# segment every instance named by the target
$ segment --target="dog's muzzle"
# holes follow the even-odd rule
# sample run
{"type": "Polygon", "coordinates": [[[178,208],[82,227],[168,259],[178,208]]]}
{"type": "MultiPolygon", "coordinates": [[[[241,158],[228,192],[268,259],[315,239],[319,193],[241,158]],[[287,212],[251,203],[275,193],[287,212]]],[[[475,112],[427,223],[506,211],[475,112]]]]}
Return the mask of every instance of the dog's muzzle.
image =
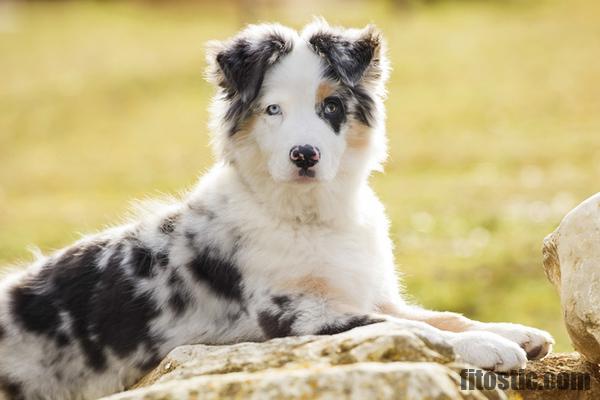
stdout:
{"type": "Polygon", "coordinates": [[[321,153],[317,147],[312,145],[307,144],[303,145],[295,146],[290,150],[289,157],[292,162],[299,168],[304,171],[306,171],[318,163],[321,157],[321,153]]]}

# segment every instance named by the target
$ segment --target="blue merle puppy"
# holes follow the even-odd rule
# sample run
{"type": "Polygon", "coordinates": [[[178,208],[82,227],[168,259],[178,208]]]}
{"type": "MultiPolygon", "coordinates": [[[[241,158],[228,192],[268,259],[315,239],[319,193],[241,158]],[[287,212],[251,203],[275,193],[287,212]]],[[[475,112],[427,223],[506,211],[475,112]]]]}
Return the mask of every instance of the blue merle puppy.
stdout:
{"type": "Polygon", "coordinates": [[[360,326],[381,322],[399,324],[450,344],[462,359],[476,366],[501,371],[523,367],[528,358],[541,358],[550,351],[553,340],[546,332],[516,324],[475,322],[455,313],[428,311],[406,303],[400,294],[385,209],[367,183],[370,172],[379,169],[386,156],[384,97],[388,66],[382,36],[372,25],[362,29],[337,29],[318,19],[299,32],[277,25],[252,25],[228,41],[208,44],[208,78],[218,89],[211,109],[213,142],[218,162],[184,199],[148,212],[136,221],[85,238],[2,280],[0,291],[0,385],[6,397],[16,399],[92,399],[125,389],[156,365],[174,347],[188,343],[225,344],[307,334],[333,334],[360,326]]]}

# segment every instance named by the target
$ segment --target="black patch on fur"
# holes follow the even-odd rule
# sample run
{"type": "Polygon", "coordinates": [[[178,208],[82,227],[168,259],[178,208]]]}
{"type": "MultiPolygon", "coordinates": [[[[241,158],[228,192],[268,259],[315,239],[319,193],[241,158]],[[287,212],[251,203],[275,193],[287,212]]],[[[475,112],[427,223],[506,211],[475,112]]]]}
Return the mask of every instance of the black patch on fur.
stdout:
{"type": "Polygon", "coordinates": [[[168,281],[168,285],[171,287],[180,286],[178,285],[182,284],[182,281],[180,277],[177,273],[177,272],[173,270],[170,274],[169,277],[168,281]]]}
{"type": "Polygon", "coordinates": [[[64,347],[70,344],[70,339],[68,335],[64,332],[59,331],[56,335],[55,339],[58,347],[64,347]]]}
{"type": "MultiPolygon", "coordinates": [[[[58,347],[64,347],[74,340],[78,341],[89,366],[96,371],[103,371],[106,367],[105,347],[111,348],[117,356],[125,357],[141,345],[145,345],[149,349],[153,348],[155,340],[149,333],[149,322],[158,315],[158,311],[149,293],[138,294],[135,287],[135,278],[128,274],[122,244],[110,246],[107,242],[90,242],[74,246],[42,268],[38,275],[29,277],[24,285],[15,287],[11,293],[11,311],[16,321],[29,331],[54,338],[58,347]],[[67,312],[71,321],[72,338],[59,328],[61,323],[60,312],[67,312]],[[112,253],[104,269],[98,268],[99,256],[105,249],[112,253]]],[[[143,248],[137,247],[132,250],[132,258],[139,260],[145,271],[147,256],[143,248]]]]}
{"type": "Polygon", "coordinates": [[[55,338],[57,346],[63,346],[70,341],[64,332],[57,331],[62,320],[59,314],[62,310],[68,312],[72,321],[72,332],[79,341],[90,365],[97,370],[103,369],[105,365],[105,359],[101,350],[90,340],[87,323],[90,299],[100,274],[96,264],[100,254],[106,246],[106,242],[90,242],[76,245],[66,250],[62,255],[46,264],[36,276],[31,276],[20,286],[16,286],[11,293],[11,311],[15,319],[31,332],[55,338]]]}
{"type": "Polygon", "coordinates": [[[289,296],[281,295],[271,297],[271,301],[276,309],[274,310],[267,310],[259,312],[258,317],[258,322],[265,335],[268,339],[279,337],[284,337],[293,335],[292,327],[297,318],[296,312],[293,307],[293,299],[289,296]]]}
{"type": "Polygon", "coordinates": [[[352,94],[356,101],[355,107],[353,111],[353,115],[363,124],[370,127],[375,117],[374,114],[375,102],[369,94],[361,85],[357,85],[357,86],[351,89],[350,90],[352,94]]]}
{"type": "Polygon", "coordinates": [[[341,333],[352,329],[358,327],[372,324],[385,321],[382,319],[378,319],[370,317],[371,316],[355,316],[343,321],[339,321],[324,325],[321,329],[316,332],[317,335],[331,335],[341,333]]]}
{"type": "Polygon", "coordinates": [[[251,41],[246,37],[242,36],[235,39],[216,55],[216,61],[220,71],[218,78],[219,85],[223,90],[224,97],[230,103],[224,119],[232,122],[230,135],[235,134],[240,128],[244,120],[251,114],[255,101],[258,97],[267,69],[292,50],[293,43],[276,32],[269,32],[256,42],[251,41]]]}
{"type": "Polygon", "coordinates": [[[21,384],[11,380],[5,377],[0,377],[0,392],[1,392],[7,395],[9,399],[14,400],[25,400],[21,384]]]}
{"type": "Polygon", "coordinates": [[[281,312],[263,311],[258,314],[258,322],[265,335],[268,339],[291,336],[292,334],[292,326],[297,318],[295,314],[285,314],[281,312]]]}
{"type": "Polygon", "coordinates": [[[273,303],[281,309],[289,309],[292,303],[292,299],[288,296],[284,295],[280,295],[276,296],[273,296],[271,299],[273,303]]]}
{"type": "Polygon", "coordinates": [[[160,267],[166,267],[169,263],[169,255],[167,251],[162,251],[156,254],[156,259],[160,267]]]}
{"type": "Polygon", "coordinates": [[[344,111],[340,114],[330,115],[328,119],[323,110],[325,101],[321,104],[317,104],[317,114],[324,120],[329,123],[336,134],[338,134],[342,126],[347,120],[347,115],[350,114],[357,120],[364,125],[371,126],[375,118],[374,112],[375,108],[375,101],[364,87],[360,83],[354,87],[344,86],[342,85],[334,96],[329,97],[325,100],[329,99],[333,97],[339,99],[340,106],[344,111]]]}
{"type": "Polygon", "coordinates": [[[50,294],[42,292],[43,289],[38,287],[34,281],[30,283],[24,283],[23,286],[15,286],[10,293],[10,310],[17,323],[21,324],[28,331],[39,334],[45,334],[52,337],[60,325],[61,320],[58,314],[58,310],[50,294]]]}
{"type": "Polygon", "coordinates": [[[149,331],[149,322],[160,314],[150,293],[138,293],[136,290],[134,277],[128,276],[123,264],[124,257],[121,248],[117,248],[105,267],[104,272],[100,278],[89,314],[92,322],[92,331],[96,334],[98,342],[101,346],[109,346],[119,357],[125,357],[135,350],[141,345],[145,345],[147,349],[153,348],[157,339],[149,331]]]}
{"type": "Polygon", "coordinates": [[[106,366],[106,359],[102,348],[92,339],[89,326],[90,310],[92,303],[92,297],[101,274],[97,264],[100,253],[106,246],[105,242],[85,244],[81,248],[75,247],[66,252],[56,263],[52,268],[48,269],[48,280],[53,283],[54,292],[51,297],[60,304],[60,308],[68,311],[72,320],[72,333],[79,341],[90,366],[97,371],[103,370],[106,366]]]}
{"type": "Polygon", "coordinates": [[[164,234],[168,235],[174,232],[178,221],[180,217],[179,213],[175,213],[166,217],[165,217],[159,226],[159,231],[164,234]]]}
{"type": "Polygon", "coordinates": [[[242,302],[242,280],[240,272],[233,263],[219,256],[216,251],[207,248],[197,255],[187,266],[197,280],[206,284],[218,295],[225,298],[242,302]]]}
{"type": "Polygon", "coordinates": [[[3,339],[6,333],[5,329],[3,328],[5,327],[0,326],[0,340],[3,339]]]}
{"type": "Polygon", "coordinates": [[[151,250],[141,245],[135,245],[131,251],[131,258],[130,263],[135,274],[140,277],[145,278],[150,278],[152,274],[153,260],[153,255],[151,250]]]}
{"type": "Polygon", "coordinates": [[[332,96],[325,99],[321,104],[317,105],[317,115],[325,121],[330,125],[336,134],[339,134],[341,127],[346,121],[346,116],[345,105],[342,97],[332,96]],[[338,108],[338,112],[333,114],[328,114],[324,111],[326,103],[330,101],[336,103],[338,108]]]}
{"type": "Polygon", "coordinates": [[[187,308],[187,303],[182,294],[180,291],[173,291],[170,296],[168,302],[170,307],[176,315],[181,315],[187,308]]]}
{"type": "Polygon", "coordinates": [[[169,306],[176,315],[180,315],[187,310],[189,304],[192,300],[189,295],[185,290],[184,285],[182,280],[179,276],[175,271],[171,271],[168,281],[168,286],[170,287],[171,291],[168,301],[169,306]]]}
{"type": "Polygon", "coordinates": [[[327,75],[340,81],[346,85],[353,87],[360,81],[373,59],[376,46],[379,46],[379,41],[370,35],[354,40],[349,40],[336,33],[330,32],[318,32],[311,37],[309,41],[315,52],[321,56],[327,63],[327,75]]]}
{"type": "Polygon", "coordinates": [[[12,312],[16,319],[22,323],[25,328],[35,333],[42,334],[52,337],[56,340],[58,346],[63,346],[70,340],[64,333],[57,330],[61,322],[59,312],[67,311],[72,322],[71,329],[75,338],[79,340],[82,349],[90,366],[96,370],[101,370],[105,368],[106,360],[101,348],[96,345],[90,337],[88,322],[91,299],[101,274],[97,266],[97,262],[107,243],[103,241],[78,244],[68,249],[61,255],[43,267],[37,276],[30,277],[25,285],[14,288],[12,292],[12,312]]]}

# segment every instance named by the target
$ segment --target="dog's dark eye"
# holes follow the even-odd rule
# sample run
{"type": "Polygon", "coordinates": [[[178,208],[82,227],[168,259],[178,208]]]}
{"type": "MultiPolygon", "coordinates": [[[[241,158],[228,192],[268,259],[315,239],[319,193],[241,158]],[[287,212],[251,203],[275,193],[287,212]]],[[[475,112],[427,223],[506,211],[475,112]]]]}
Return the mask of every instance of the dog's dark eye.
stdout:
{"type": "Polygon", "coordinates": [[[281,107],[277,104],[272,104],[268,106],[267,105],[266,112],[269,115],[276,115],[281,114],[281,107]]]}
{"type": "Polygon", "coordinates": [[[319,106],[317,110],[318,115],[330,124],[336,134],[338,134],[340,130],[341,126],[346,120],[344,105],[342,101],[339,97],[332,96],[324,99],[322,103],[319,106]]]}
{"type": "Polygon", "coordinates": [[[325,116],[329,117],[334,116],[342,112],[342,106],[341,102],[338,98],[334,97],[330,97],[325,99],[323,103],[323,111],[325,115],[325,116]]]}

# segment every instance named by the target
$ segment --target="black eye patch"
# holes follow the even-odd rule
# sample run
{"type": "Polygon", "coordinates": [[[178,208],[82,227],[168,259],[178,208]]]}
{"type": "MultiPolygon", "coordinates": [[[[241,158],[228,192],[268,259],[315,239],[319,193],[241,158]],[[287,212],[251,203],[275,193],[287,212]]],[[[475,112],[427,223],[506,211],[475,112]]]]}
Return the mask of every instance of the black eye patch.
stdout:
{"type": "Polygon", "coordinates": [[[331,96],[324,99],[321,103],[317,105],[317,114],[323,119],[329,123],[336,134],[339,134],[340,129],[342,124],[346,121],[346,114],[344,104],[341,98],[335,96],[331,96]]]}

